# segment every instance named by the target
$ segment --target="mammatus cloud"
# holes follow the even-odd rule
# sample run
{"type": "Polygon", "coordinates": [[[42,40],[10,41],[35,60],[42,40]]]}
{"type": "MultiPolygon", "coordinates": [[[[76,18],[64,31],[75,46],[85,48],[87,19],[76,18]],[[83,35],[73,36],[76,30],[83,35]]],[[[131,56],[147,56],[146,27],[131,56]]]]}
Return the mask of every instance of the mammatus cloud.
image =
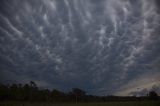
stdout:
{"type": "Polygon", "coordinates": [[[108,0],[63,0],[36,0],[32,1],[24,0],[25,1],[18,0],[12,1],[2,0],[0,4],[0,83],[24,83],[33,80],[37,82],[39,86],[53,88],[57,88],[63,90],[67,90],[73,87],[79,87],[84,89],[88,92],[92,94],[104,95],[108,94],[123,95],[130,95],[137,91],[137,88],[149,89],[154,85],[160,86],[158,77],[160,73],[159,71],[160,57],[159,53],[160,49],[159,44],[160,44],[159,29],[160,25],[159,6],[156,0],[108,0]],[[129,86],[134,85],[134,88],[129,86]]]}

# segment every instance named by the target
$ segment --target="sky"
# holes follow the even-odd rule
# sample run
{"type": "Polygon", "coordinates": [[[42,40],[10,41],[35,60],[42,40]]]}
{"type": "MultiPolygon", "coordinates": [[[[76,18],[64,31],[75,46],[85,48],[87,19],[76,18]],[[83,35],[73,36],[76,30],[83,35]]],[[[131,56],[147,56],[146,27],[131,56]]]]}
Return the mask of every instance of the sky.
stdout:
{"type": "Polygon", "coordinates": [[[155,90],[160,93],[160,15],[160,0],[0,0],[0,83],[5,84],[20,83],[25,84],[32,80],[36,82],[38,86],[42,88],[57,89],[64,91],[68,91],[75,87],[85,90],[88,94],[99,95],[144,95],[151,90],[155,90]]]}

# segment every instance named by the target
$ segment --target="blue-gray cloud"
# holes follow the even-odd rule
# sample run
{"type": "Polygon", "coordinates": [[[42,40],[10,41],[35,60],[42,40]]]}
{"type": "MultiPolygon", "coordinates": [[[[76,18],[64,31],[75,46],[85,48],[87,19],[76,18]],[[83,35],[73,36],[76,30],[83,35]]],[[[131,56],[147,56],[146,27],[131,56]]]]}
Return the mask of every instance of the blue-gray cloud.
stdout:
{"type": "Polygon", "coordinates": [[[134,83],[137,82],[143,82],[147,78],[154,79],[154,83],[147,80],[145,83],[150,83],[150,85],[145,87],[151,88],[152,84],[159,86],[159,80],[157,76],[155,80],[155,74],[160,75],[159,69],[160,59],[160,38],[159,33],[160,22],[159,5],[158,0],[148,1],[150,0],[99,0],[53,0],[16,0],[12,1],[8,0],[1,0],[0,5],[0,83],[17,83],[19,82],[24,83],[28,81],[33,80],[37,82],[39,86],[53,88],[57,88],[63,90],[67,90],[73,87],[79,87],[84,89],[88,92],[94,94],[101,94],[99,95],[108,94],[127,95],[137,89],[128,90],[131,82],[137,87],[141,87],[141,83],[134,83]],[[128,92],[123,92],[124,87],[128,92]]]}

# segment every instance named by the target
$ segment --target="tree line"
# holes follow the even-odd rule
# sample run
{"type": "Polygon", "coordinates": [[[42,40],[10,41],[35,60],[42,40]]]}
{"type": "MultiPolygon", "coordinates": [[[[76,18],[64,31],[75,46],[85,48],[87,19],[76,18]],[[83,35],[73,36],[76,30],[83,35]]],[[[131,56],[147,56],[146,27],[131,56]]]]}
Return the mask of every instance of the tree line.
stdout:
{"type": "Polygon", "coordinates": [[[160,100],[160,98],[155,91],[150,91],[147,95],[142,97],[130,96],[120,97],[122,96],[99,96],[87,95],[85,91],[78,88],[72,88],[72,91],[65,93],[61,91],[56,89],[50,90],[46,89],[42,89],[38,88],[35,82],[31,80],[29,84],[21,85],[23,84],[13,84],[9,86],[9,85],[0,84],[0,101],[13,101],[38,102],[61,102],[59,103],[66,102],[77,102],[75,103],[82,102],[99,102],[116,101],[132,101],[149,100],[160,100]]]}

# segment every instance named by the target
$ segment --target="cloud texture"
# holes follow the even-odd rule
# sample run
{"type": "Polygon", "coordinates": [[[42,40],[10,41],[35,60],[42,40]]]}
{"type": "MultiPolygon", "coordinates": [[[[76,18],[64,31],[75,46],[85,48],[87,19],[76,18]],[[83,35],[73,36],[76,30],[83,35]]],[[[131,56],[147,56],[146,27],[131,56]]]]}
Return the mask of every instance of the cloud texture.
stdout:
{"type": "Polygon", "coordinates": [[[107,94],[128,95],[137,90],[138,87],[149,89],[154,85],[160,86],[160,38],[160,30],[159,32],[160,24],[160,3],[156,0],[1,0],[0,3],[0,83],[25,83],[31,80],[37,82],[39,86],[59,89],[64,90],[68,90],[73,87],[79,87],[85,89],[88,93],[102,95],[107,94]],[[131,89],[129,85],[134,85],[135,89],[131,89]]]}

